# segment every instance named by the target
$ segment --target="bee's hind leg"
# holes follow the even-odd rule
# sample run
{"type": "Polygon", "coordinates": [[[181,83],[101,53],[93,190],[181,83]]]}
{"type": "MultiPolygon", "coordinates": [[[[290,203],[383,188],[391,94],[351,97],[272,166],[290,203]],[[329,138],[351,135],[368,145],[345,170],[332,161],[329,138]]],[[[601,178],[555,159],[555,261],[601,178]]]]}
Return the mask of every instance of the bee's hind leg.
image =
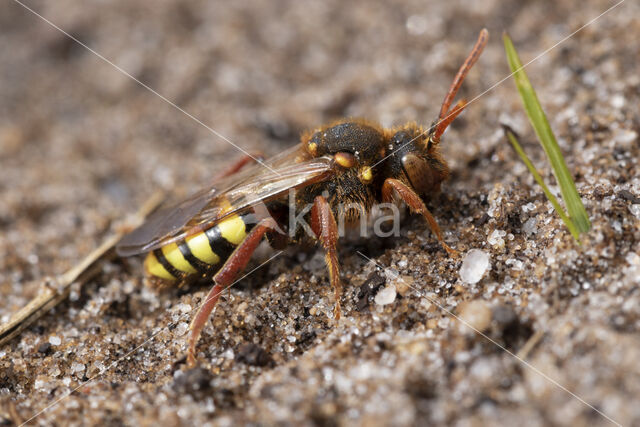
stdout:
{"type": "Polygon", "coordinates": [[[190,325],[190,336],[188,341],[189,345],[187,355],[187,361],[189,366],[193,366],[196,364],[195,351],[196,346],[202,331],[222,292],[233,284],[236,277],[246,266],[252,255],[266,233],[277,228],[274,218],[267,218],[260,221],[237,247],[214,277],[214,285],[199,308],[190,325]]]}
{"type": "Polygon", "coordinates": [[[334,290],[335,297],[334,316],[336,320],[340,318],[341,313],[340,302],[340,298],[342,291],[342,285],[340,279],[338,258],[337,255],[337,243],[339,235],[337,225],[329,204],[323,196],[316,196],[311,212],[311,228],[320,241],[325,251],[325,260],[329,274],[331,284],[334,290]]]}
{"type": "Polygon", "coordinates": [[[237,161],[226,170],[215,176],[212,182],[214,183],[219,180],[233,175],[237,173],[248,164],[262,162],[265,158],[262,152],[255,152],[254,153],[245,155],[237,161]]]}

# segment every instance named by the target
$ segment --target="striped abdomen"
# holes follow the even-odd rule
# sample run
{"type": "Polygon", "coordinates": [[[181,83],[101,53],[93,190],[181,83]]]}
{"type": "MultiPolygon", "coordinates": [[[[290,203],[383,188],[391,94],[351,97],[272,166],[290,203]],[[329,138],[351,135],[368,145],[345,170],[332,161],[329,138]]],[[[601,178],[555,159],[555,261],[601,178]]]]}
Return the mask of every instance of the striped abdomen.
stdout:
{"type": "Polygon", "coordinates": [[[235,249],[242,241],[254,225],[251,213],[240,215],[232,215],[222,221],[211,228],[188,237],[184,240],[172,243],[157,249],[148,254],[144,262],[146,274],[168,281],[174,281],[196,273],[205,274],[214,274],[224,263],[235,249]]]}

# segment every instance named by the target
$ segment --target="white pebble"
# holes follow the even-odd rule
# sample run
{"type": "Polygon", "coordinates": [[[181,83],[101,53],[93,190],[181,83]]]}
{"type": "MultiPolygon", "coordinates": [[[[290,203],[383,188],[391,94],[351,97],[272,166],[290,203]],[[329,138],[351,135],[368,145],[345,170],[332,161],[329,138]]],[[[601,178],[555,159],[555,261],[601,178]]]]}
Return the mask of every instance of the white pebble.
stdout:
{"type": "Polygon", "coordinates": [[[192,309],[191,305],[184,303],[182,303],[177,305],[176,310],[184,314],[189,313],[192,309]]]}
{"type": "Polygon", "coordinates": [[[493,246],[502,247],[504,247],[505,243],[504,239],[502,238],[506,235],[506,231],[495,229],[489,236],[487,240],[489,244],[493,246]]]}
{"type": "Polygon", "coordinates": [[[187,322],[181,322],[176,326],[175,330],[175,334],[178,336],[182,336],[188,332],[189,326],[187,322]]]}
{"type": "Polygon", "coordinates": [[[640,204],[633,204],[629,206],[629,210],[636,218],[640,219],[640,204]]]}
{"type": "Polygon", "coordinates": [[[375,303],[382,306],[390,304],[394,302],[396,297],[397,291],[396,293],[396,288],[393,284],[384,287],[377,293],[374,299],[375,303]]]}
{"type": "Polygon", "coordinates": [[[537,222],[536,218],[531,217],[533,218],[530,218],[525,222],[523,226],[523,230],[527,235],[531,235],[536,233],[537,231],[537,222]]]}
{"type": "Polygon", "coordinates": [[[483,251],[478,249],[472,249],[465,255],[459,274],[463,282],[470,284],[474,284],[480,281],[484,275],[490,268],[489,255],[483,251]]]}
{"type": "Polygon", "coordinates": [[[86,368],[84,364],[75,362],[73,364],[72,362],[71,369],[72,373],[76,372],[80,373],[84,372],[86,368]]]}
{"type": "Polygon", "coordinates": [[[447,317],[443,317],[438,320],[437,325],[440,328],[444,329],[448,328],[448,327],[450,323],[450,319],[447,317]]]}
{"type": "Polygon", "coordinates": [[[514,270],[521,271],[523,270],[524,265],[522,261],[515,259],[507,259],[505,263],[506,265],[511,266],[514,270]]]}
{"type": "MultiPolygon", "coordinates": [[[[491,309],[485,301],[480,299],[463,302],[459,307],[459,316],[465,327],[471,326],[470,327],[478,331],[484,331],[490,326],[492,315],[491,309]]],[[[476,332],[468,329],[471,333],[476,332]]]]}
{"type": "Polygon", "coordinates": [[[394,281],[398,280],[399,276],[399,274],[397,270],[390,268],[388,268],[384,270],[384,274],[387,281],[394,281]]]}
{"type": "Polygon", "coordinates": [[[425,33],[429,27],[429,21],[427,17],[420,15],[411,15],[407,20],[405,24],[408,32],[412,35],[421,35],[425,33]]]}
{"type": "Polygon", "coordinates": [[[626,99],[625,101],[625,97],[619,94],[615,94],[611,99],[611,105],[615,108],[619,109],[623,107],[624,107],[625,103],[626,99]]]}
{"type": "MultiPolygon", "coordinates": [[[[624,269],[625,274],[624,279],[625,284],[629,285],[633,285],[636,283],[640,283],[640,256],[633,252],[629,252],[625,258],[629,266],[624,269]]],[[[640,206],[639,204],[635,206],[640,206]]]]}
{"type": "Polygon", "coordinates": [[[638,137],[637,131],[627,129],[623,129],[614,132],[612,138],[614,142],[618,145],[625,147],[629,147],[631,143],[633,143],[638,137]]]}
{"type": "Polygon", "coordinates": [[[100,371],[101,374],[105,369],[105,365],[101,362],[99,361],[95,361],[93,364],[94,367],[100,371]]]}
{"type": "Polygon", "coordinates": [[[61,338],[60,338],[56,336],[51,336],[49,339],[49,343],[52,345],[57,346],[61,344],[61,338]]]}

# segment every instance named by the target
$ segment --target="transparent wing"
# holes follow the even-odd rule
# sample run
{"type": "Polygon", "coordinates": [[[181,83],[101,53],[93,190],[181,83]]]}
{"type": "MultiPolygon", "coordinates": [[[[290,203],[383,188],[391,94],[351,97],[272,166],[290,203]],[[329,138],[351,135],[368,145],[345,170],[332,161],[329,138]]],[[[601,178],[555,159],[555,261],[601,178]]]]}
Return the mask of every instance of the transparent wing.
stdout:
{"type": "Polygon", "coordinates": [[[201,190],[178,204],[155,212],[139,227],[124,237],[115,248],[120,256],[128,256],[147,252],[182,239],[212,226],[227,216],[247,210],[257,203],[275,199],[286,193],[289,189],[301,187],[325,180],[333,175],[333,160],[329,156],[314,158],[309,156],[300,144],[260,164],[256,164],[238,173],[214,183],[212,187],[201,190]]]}

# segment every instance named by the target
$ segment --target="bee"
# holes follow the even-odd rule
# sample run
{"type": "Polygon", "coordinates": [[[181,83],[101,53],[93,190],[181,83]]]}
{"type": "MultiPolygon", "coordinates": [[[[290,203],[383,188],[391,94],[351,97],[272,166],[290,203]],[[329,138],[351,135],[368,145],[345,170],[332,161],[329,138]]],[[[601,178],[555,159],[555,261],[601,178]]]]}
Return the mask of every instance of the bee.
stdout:
{"type": "Polygon", "coordinates": [[[479,57],[488,40],[488,32],[483,28],[475,45],[456,75],[443,101],[438,118],[428,129],[412,123],[388,129],[363,119],[344,119],[303,133],[299,144],[264,162],[245,167],[249,159],[243,159],[212,186],[204,189],[175,206],[155,212],[139,227],[123,238],[116,247],[119,256],[128,256],[147,253],[144,265],[146,276],[154,283],[166,286],[179,284],[190,278],[206,276],[213,278],[213,286],[191,322],[187,357],[189,365],[195,365],[196,346],[202,331],[221,294],[246,266],[252,254],[262,240],[266,238],[273,248],[278,248],[310,240],[323,246],[330,281],[335,295],[334,318],[340,318],[340,298],[342,288],[337,250],[339,236],[336,217],[346,214],[347,224],[357,221],[361,212],[369,212],[376,203],[403,202],[415,213],[422,215],[444,249],[451,255],[457,254],[445,242],[438,224],[425,205],[425,200],[440,190],[441,183],[449,176],[449,169],[438,148],[444,131],[466,106],[464,99],[450,107],[465,77],[479,57]],[[312,231],[307,233],[304,226],[286,221],[292,216],[302,218],[312,231]],[[345,203],[361,207],[345,213],[340,211],[345,203]]]}

